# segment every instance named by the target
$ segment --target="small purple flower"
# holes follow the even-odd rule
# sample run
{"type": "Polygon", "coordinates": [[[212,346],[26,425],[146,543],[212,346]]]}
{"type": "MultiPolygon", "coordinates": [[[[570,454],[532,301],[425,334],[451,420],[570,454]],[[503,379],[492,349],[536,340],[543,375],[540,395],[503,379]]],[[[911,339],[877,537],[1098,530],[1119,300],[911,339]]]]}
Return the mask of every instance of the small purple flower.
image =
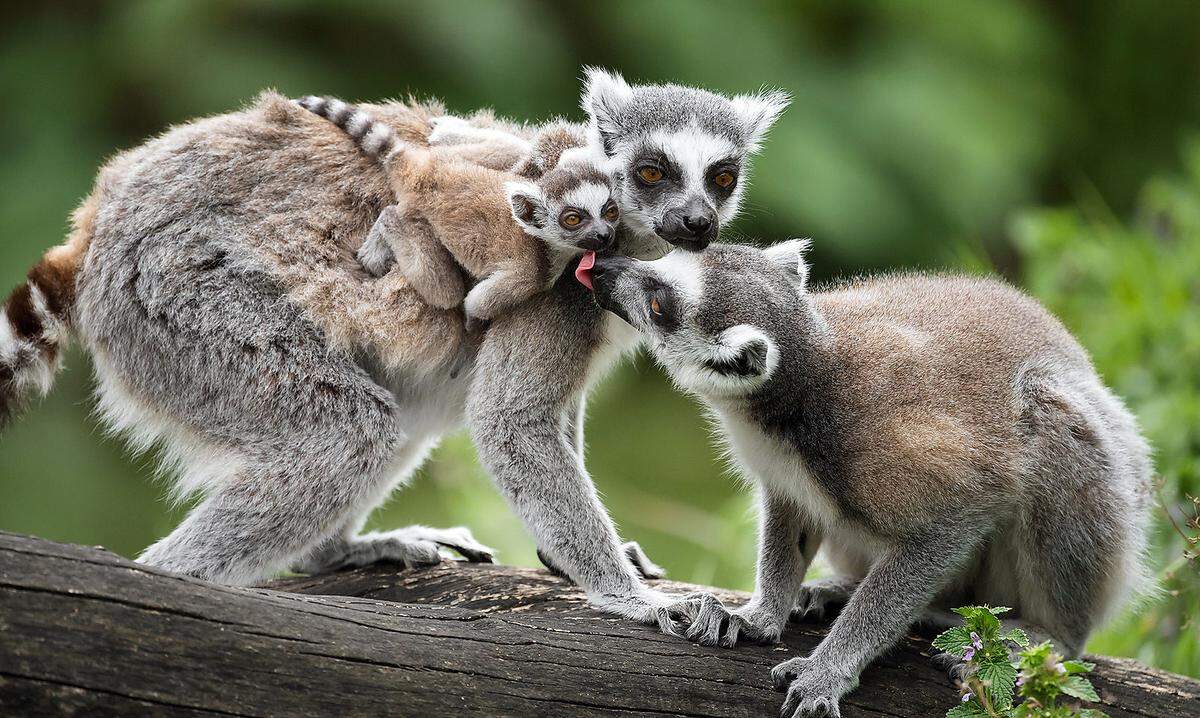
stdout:
{"type": "Polygon", "coordinates": [[[971,632],[970,636],[972,640],[972,644],[976,650],[982,649],[982,642],[980,638],[976,632],[971,632]]]}
{"type": "Polygon", "coordinates": [[[1066,669],[1063,663],[1059,662],[1054,665],[1054,670],[1060,674],[1066,674],[1066,669]]]}
{"type": "Polygon", "coordinates": [[[1024,685],[1026,678],[1024,674],[1020,674],[1017,679],[1016,684],[1018,687],[1024,685]]]}
{"type": "Polygon", "coordinates": [[[976,650],[974,647],[969,647],[964,654],[963,658],[966,662],[972,660],[975,654],[976,650]]]}
{"type": "Polygon", "coordinates": [[[969,691],[963,695],[961,700],[964,704],[973,698],[973,693],[969,691]]]}

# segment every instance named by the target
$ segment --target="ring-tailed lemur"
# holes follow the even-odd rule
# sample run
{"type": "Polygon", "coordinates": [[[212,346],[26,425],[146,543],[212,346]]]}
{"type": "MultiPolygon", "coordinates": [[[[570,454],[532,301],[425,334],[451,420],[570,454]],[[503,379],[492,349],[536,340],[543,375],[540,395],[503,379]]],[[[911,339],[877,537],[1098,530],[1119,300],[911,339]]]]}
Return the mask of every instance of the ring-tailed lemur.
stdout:
{"type": "Polygon", "coordinates": [[[654,262],[602,257],[591,271],[596,300],[646,335],[653,353],[679,387],[707,403],[742,472],[758,481],[762,507],[757,585],[750,603],[732,612],[708,598],[688,630],[704,644],[732,645],[740,638],[777,640],[792,610],[819,611],[831,600],[849,601],[825,639],[809,656],[780,663],[772,672],[778,687],[790,686],[783,715],[839,715],[838,700],[856,685],[859,672],[930,609],[982,603],[1013,607],[1016,616],[1071,655],[1081,651],[1090,632],[1142,584],[1151,467],[1148,447],[1129,412],[1099,379],[1086,353],[1059,322],[1031,299],[997,280],[905,275],[855,281],[822,293],[807,290],[803,240],[765,249],[717,245],[700,254],[673,253],[654,262]],[[820,546],[840,575],[832,580],[804,585],[805,569],[820,546]]]}
{"type": "MultiPolygon", "coordinates": [[[[160,443],[177,470],[177,494],[200,496],[184,522],[140,556],[148,564],[215,581],[249,584],[299,560],[307,570],[395,555],[432,561],[439,538],[479,552],[477,543],[424,530],[359,534],[366,515],[419,466],[440,436],[467,423],[487,469],[548,557],[606,610],[675,630],[668,611],[678,601],[643,584],[583,466],[581,420],[586,390],[634,338],[606,320],[581,284],[565,280],[490,325],[478,346],[464,339],[462,313],[425,304],[398,271],[371,279],[355,255],[383,208],[394,203],[388,176],[343,131],[279,95],[269,92],[246,110],[185,124],[111,160],[77,214],[69,243],[47,254],[47,268],[11,297],[0,330],[0,394],[10,407],[63,340],[56,323],[27,321],[44,307],[77,334],[95,362],[100,411],[110,427],[127,432],[137,448],[160,443]],[[414,342],[406,328],[441,321],[444,337],[437,343],[414,342]],[[433,365],[446,368],[426,377],[394,367],[433,365]],[[451,371],[464,355],[470,371],[451,371]]],[[[658,257],[667,241],[696,244],[705,236],[655,217],[707,202],[722,219],[735,215],[739,196],[714,182],[716,163],[734,160],[740,172],[786,102],[778,95],[727,97],[679,86],[631,86],[612,73],[588,71],[584,101],[592,133],[626,173],[657,162],[673,170],[657,182],[624,183],[618,203],[639,213],[638,230],[621,238],[620,251],[658,257]]],[[[362,107],[412,141],[423,142],[431,118],[447,114],[439,106],[393,103],[362,107]]],[[[482,116],[468,120],[531,139],[533,130],[482,116]]]]}
{"type": "MultiPolygon", "coordinates": [[[[382,255],[378,247],[387,246],[407,279],[428,303],[448,309],[462,304],[468,319],[489,320],[547,288],[570,259],[584,252],[607,252],[615,241],[620,211],[613,196],[613,179],[585,155],[558,163],[531,182],[518,176],[480,166],[461,154],[462,147],[425,147],[397,140],[395,131],[366,112],[335,98],[305,97],[299,104],[344,129],[367,154],[382,162],[396,194],[396,204],[384,210],[358,253],[369,272],[383,269],[371,260],[382,255]],[[460,266],[479,282],[464,296],[460,266]]],[[[437,341],[418,327],[412,327],[413,341],[437,341]]]]}

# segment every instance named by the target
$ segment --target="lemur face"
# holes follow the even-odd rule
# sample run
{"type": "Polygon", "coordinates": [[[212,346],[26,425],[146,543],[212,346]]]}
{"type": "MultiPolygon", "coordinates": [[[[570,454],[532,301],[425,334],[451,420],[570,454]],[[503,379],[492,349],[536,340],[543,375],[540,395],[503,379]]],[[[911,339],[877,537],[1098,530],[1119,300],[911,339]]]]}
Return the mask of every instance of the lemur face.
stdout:
{"type": "Polygon", "coordinates": [[[782,91],[729,98],[698,89],[672,85],[630,86],[618,75],[594,68],[586,70],[586,83],[582,106],[589,116],[593,143],[602,147],[623,182],[620,203],[629,227],[640,234],[654,234],[678,247],[695,251],[703,249],[717,237],[721,224],[737,216],[747,177],[748,160],[789,101],[782,91]]]}
{"type": "Polygon", "coordinates": [[[554,248],[572,255],[584,251],[606,252],[612,248],[616,238],[616,229],[621,217],[614,190],[614,179],[590,161],[563,162],[534,182],[510,182],[507,188],[513,216],[524,231],[545,241],[554,248]]]}
{"type": "Polygon", "coordinates": [[[764,250],[734,245],[715,245],[700,253],[677,250],[660,259],[646,262],[619,256],[598,258],[590,275],[597,303],[644,333],[654,355],[681,388],[705,396],[737,396],[747,394],[767,382],[779,364],[782,348],[787,342],[786,332],[793,331],[801,308],[807,271],[801,256],[808,242],[794,239],[764,250]]]}

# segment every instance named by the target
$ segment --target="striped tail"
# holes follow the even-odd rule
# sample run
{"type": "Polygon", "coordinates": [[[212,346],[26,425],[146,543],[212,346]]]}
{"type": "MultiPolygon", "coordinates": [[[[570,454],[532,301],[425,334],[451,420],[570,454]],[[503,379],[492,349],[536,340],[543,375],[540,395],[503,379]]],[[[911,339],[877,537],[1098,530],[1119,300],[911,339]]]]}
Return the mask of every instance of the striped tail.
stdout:
{"type": "Polygon", "coordinates": [[[364,152],[382,162],[387,160],[393,149],[402,143],[390,126],[373,117],[367,112],[353,105],[334,98],[307,96],[297,101],[302,107],[328,120],[346,132],[359,146],[364,152]]]}
{"type": "Polygon", "coordinates": [[[51,249],[29,272],[27,280],[10,294],[0,314],[0,428],[5,427],[32,393],[46,394],[52,386],[54,377],[61,365],[61,354],[71,335],[71,320],[75,299],[75,279],[81,254],[71,243],[51,249]]]}

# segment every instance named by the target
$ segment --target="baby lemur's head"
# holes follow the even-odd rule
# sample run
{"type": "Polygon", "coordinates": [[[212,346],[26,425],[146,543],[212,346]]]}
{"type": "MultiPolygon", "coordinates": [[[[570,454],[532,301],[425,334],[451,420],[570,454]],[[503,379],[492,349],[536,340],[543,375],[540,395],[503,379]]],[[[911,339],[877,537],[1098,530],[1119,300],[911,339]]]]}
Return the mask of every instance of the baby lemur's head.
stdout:
{"type": "Polygon", "coordinates": [[[806,291],[807,267],[802,256],[808,240],[790,240],[763,250],[745,246],[713,245],[703,252],[675,251],[656,261],[641,261],[621,256],[599,258],[590,276],[597,303],[625,320],[645,335],[654,355],[681,388],[707,397],[734,397],[748,394],[766,383],[777,369],[786,347],[794,346],[803,332],[814,330],[806,291]]]}
{"type": "Polygon", "coordinates": [[[749,156],[757,150],[766,133],[788,104],[787,94],[777,91],[727,97],[700,89],[674,85],[629,85],[617,74],[595,68],[587,68],[581,105],[589,117],[590,144],[603,150],[623,180],[620,202],[628,228],[641,235],[655,235],[678,247],[699,251],[716,239],[721,224],[735,218],[747,180],[749,156]]]}
{"type": "Polygon", "coordinates": [[[509,182],[506,187],[513,217],[525,232],[546,242],[554,249],[573,255],[585,251],[606,252],[614,246],[620,215],[612,177],[584,155],[575,158],[559,160],[558,164],[535,180],[509,182]]]}

